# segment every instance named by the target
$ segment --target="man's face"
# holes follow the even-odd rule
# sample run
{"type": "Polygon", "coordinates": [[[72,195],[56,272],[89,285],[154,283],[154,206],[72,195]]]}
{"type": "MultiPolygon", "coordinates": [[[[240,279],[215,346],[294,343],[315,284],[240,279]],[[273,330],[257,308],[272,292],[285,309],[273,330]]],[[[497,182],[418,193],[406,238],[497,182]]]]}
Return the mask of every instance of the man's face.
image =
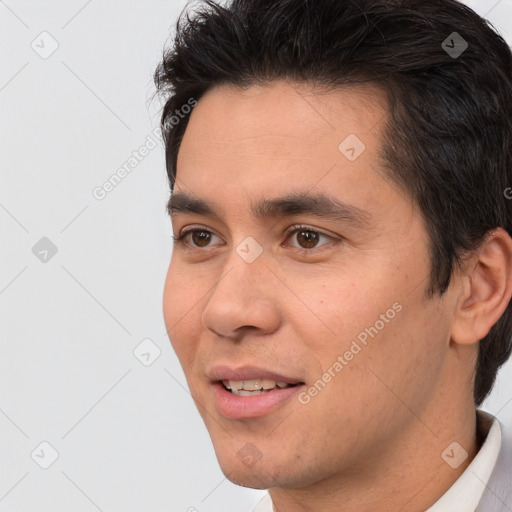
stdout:
{"type": "Polygon", "coordinates": [[[419,419],[431,411],[442,375],[450,334],[450,303],[424,298],[429,276],[428,240],[424,222],[409,197],[386,177],[379,159],[381,133],[386,117],[386,102],[377,89],[347,89],[321,94],[306,87],[279,82],[269,86],[254,86],[244,91],[220,87],[210,90],[193,110],[179,153],[174,195],[186,194],[209,204],[214,214],[177,204],[172,219],[175,237],[187,229],[197,229],[174,247],[164,293],[164,314],[169,336],[184,370],[193,397],[210,434],[223,472],[235,483],[256,488],[306,486],[347,471],[363,471],[376,461],[381,460],[410,432],[432,435],[419,419]],[[237,380],[254,380],[267,376],[266,382],[246,382],[246,387],[264,385],[272,390],[233,394],[219,380],[237,380]],[[321,195],[339,203],[333,214],[327,216],[321,195]],[[297,385],[281,388],[275,385],[279,378],[297,385]],[[313,195],[318,201],[298,201],[313,195]],[[289,201],[274,203],[285,196],[289,201]]]}

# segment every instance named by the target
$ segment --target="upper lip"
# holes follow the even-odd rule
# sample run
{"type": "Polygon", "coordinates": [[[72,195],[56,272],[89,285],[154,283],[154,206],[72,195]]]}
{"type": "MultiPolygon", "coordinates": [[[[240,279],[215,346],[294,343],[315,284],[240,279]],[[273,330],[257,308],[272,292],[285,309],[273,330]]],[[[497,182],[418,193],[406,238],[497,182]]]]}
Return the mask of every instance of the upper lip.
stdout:
{"type": "Polygon", "coordinates": [[[213,367],[208,371],[207,375],[213,382],[225,380],[238,381],[243,381],[261,379],[266,379],[273,380],[277,382],[284,382],[288,384],[294,384],[303,383],[300,378],[292,377],[285,375],[259,367],[251,366],[243,366],[235,368],[232,368],[226,365],[218,365],[213,367]]]}

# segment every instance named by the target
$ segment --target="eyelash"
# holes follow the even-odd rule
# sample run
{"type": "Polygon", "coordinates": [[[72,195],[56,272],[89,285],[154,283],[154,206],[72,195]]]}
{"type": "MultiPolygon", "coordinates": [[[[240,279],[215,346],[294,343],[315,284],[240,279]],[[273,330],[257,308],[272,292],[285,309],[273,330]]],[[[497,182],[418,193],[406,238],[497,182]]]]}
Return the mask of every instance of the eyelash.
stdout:
{"type": "MultiPolygon", "coordinates": [[[[209,230],[200,228],[192,228],[181,232],[183,233],[178,236],[171,235],[174,244],[186,245],[194,249],[206,249],[209,247],[202,248],[187,244],[185,239],[190,234],[196,232],[204,232],[216,235],[209,230]]],[[[288,229],[285,234],[287,239],[293,234],[301,231],[305,231],[315,233],[330,239],[333,241],[337,241],[334,237],[323,232],[305,225],[296,225],[288,229]]],[[[291,248],[303,253],[309,253],[317,249],[317,250],[329,244],[329,242],[318,247],[306,248],[291,247],[291,248]]]]}

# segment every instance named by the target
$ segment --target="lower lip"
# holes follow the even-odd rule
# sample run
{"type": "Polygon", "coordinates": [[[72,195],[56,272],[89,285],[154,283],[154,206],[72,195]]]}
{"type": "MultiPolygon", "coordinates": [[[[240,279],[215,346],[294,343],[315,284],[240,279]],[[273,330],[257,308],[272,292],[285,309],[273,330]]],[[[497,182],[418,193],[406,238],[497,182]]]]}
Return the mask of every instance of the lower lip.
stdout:
{"type": "Polygon", "coordinates": [[[230,419],[244,419],[260,417],[268,414],[279,405],[288,400],[300,390],[305,385],[297,385],[292,387],[282,388],[276,388],[271,391],[257,395],[251,396],[239,396],[227,391],[220,382],[216,382],[211,385],[215,401],[218,409],[223,416],[230,419]]]}

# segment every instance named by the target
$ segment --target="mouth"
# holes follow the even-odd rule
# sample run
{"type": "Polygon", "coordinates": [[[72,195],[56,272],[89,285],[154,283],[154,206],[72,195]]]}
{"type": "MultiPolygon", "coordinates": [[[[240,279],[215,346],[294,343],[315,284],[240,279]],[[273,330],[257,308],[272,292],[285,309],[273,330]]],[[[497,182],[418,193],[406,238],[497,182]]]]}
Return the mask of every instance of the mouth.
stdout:
{"type": "Polygon", "coordinates": [[[247,367],[235,370],[225,366],[218,366],[211,369],[209,373],[212,394],[216,406],[221,415],[229,419],[247,419],[260,417],[268,415],[278,410],[281,411],[285,403],[291,406],[291,398],[299,392],[305,386],[305,382],[299,379],[282,375],[259,368],[247,367]]]}
{"type": "Polygon", "coordinates": [[[227,391],[237,396],[257,396],[263,394],[270,393],[278,389],[283,389],[293,387],[303,384],[305,384],[301,382],[294,384],[287,383],[283,381],[277,381],[270,379],[256,379],[241,381],[223,379],[218,381],[227,391]]]}

